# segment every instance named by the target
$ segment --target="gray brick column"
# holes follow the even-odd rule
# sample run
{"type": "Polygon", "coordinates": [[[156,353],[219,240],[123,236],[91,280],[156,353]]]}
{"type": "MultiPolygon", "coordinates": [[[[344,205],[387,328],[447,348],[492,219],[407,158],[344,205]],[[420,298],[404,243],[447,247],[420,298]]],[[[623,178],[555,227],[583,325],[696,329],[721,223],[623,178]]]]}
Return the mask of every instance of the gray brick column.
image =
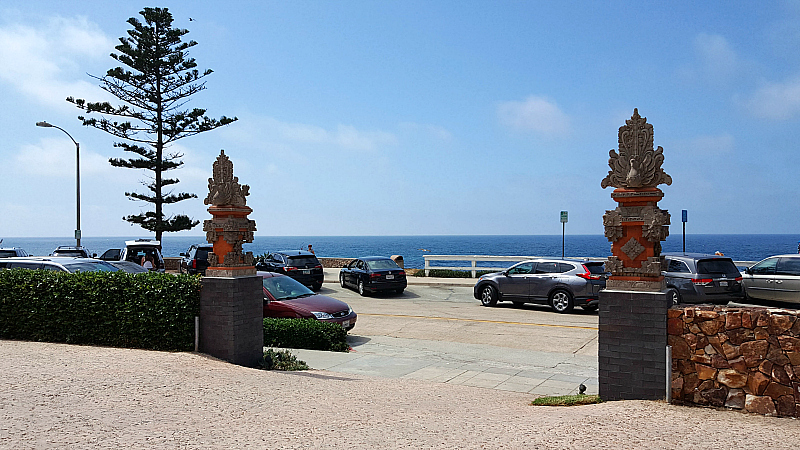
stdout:
{"type": "Polygon", "coordinates": [[[622,400],[641,399],[648,400],[665,399],[666,393],[667,303],[665,294],[656,292],[612,291],[605,290],[600,293],[599,311],[598,358],[599,395],[604,400],[622,400]]]}
{"type": "Polygon", "coordinates": [[[263,355],[263,301],[262,278],[257,276],[235,278],[205,277],[201,279],[200,314],[200,328],[199,351],[235,364],[254,368],[263,355]]]}

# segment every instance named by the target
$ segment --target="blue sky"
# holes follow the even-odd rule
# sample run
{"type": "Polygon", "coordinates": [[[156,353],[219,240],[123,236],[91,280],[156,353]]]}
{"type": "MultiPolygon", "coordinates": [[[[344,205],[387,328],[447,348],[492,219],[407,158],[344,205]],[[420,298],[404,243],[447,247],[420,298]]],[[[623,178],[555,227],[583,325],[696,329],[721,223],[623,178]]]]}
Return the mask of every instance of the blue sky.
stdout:
{"type": "MultiPolygon", "coordinates": [[[[5,0],[0,7],[0,160],[3,166],[0,237],[72,236],[75,223],[75,160],[73,143],[58,130],[35,127],[42,119],[66,129],[81,145],[82,232],[84,236],[148,235],[120,218],[148,207],[124,198],[124,191],[138,190],[146,174],[109,166],[107,158],[124,156],[110,135],[80,125],[77,109],[64,98],[109,99],[88,74],[100,76],[117,64],[108,56],[143,6],[169,7],[177,26],[191,30],[186,38],[199,42],[191,51],[201,69],[213,68],[205,89],[187,106],[207,108],[210,117],[237,116],[240,120],[225,128],[184,139],[174,149],[185,152],[185,167],[172,173],[181,180],[176,190],[196,193],[199,198],[169,206],[167,213],[185,213],[201,221],[210,217],[203,202],[212,165],[221,148],[232,159],[238,180],[251,186],[248,201],[260,235],[301,235],[560,234],[559,211],[569,210],[568,234],[603,234],[602,213],[617,206],[599,184],[607,172],[608,151],[617,148],[617,130],[636,108],[654,125],[655,145],[664,147],[664,170],[674,178],[659,206],[672,212],[672,234],[680,234],[680,209],[689,210],[688,233],[797,233],[800,220],[800,152],[800,2],[715,2],[475,1],[207,2],[171,1],[155,5],[87,0],[79,2],[5,0]]],[[[202,235],[201,226],[183,234],[202,235]]]]}

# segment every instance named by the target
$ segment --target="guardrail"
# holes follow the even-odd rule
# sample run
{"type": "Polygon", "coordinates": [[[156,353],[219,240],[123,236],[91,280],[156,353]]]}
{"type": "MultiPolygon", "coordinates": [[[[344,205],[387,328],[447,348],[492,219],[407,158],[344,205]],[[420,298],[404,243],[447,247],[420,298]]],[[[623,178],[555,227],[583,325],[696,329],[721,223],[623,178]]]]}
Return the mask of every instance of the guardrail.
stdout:
{"type": "MultiPolygon", "coordinates": [[[[536,256],[501,256],[479,255],[423,255],[425,262],[424,268],[426,276],[429,276],[430,270],[435,269],[471,271],[471,278],[475,278],[478,271],[502,271],[508,267],[489,267],[477,266],[477,262],[509,262],[514,263],[531,259],[563,259],[559,258],[536,256]],[[430,261],[460,261],[471,262],[470,266],[432,266],[430,261]]],[[[565,257],[564,260],[579,261],[606,261],[608,257],[565,257]]],[[[737,267],[750,266],[756,263],[756,261],[733,261],[737,267]]]]}

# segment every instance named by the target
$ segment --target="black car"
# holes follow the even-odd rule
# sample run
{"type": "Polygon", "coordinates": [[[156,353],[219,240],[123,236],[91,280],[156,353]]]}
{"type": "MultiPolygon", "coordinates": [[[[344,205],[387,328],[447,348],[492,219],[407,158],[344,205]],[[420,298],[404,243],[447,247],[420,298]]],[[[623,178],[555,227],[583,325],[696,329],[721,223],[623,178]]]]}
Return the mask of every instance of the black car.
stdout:
{"type": "Polygon", "coordinates": [[[364,296],[367,292],[392,291],[401,294],[407,286],[406,272],[396,264],[391,258],[375,256],[358,258],[352,261],[345,267],[340,270],[339,280],[342,287],[352,286],[357,289],[360,295],[364,296]]]}
{"type": "Polygon", "coordinates": [[[256,264],[256,270],[281,273],[291,277],[315,291],[319,290],[322,286],[324,277],[323,268],[320,262],[313,253],[301,250],[286,250],[275,252],[268,254],[265,260],[256,264]]]}
{"type": "Polygon", "coordinates": [[[209,265],[208,260],[208,254],[213,252],[213,245],[205,243],[205,244],[192,244],[187,251],[180,254],[182,258],[180,262],[179,269],[179,273],[198,274],[205,275],[206,270],[209,265]]]}
{"type": "Polygon", "coordinates": [[[681,303],[716,303],[725,304],[731,301],[738,301],[743,299],[745,295],[742,286],[742,275],[730,257],[693,253],[664,253],[665,260],[662,273],[666,280],[668,301],[671,306],[681,303]]]}

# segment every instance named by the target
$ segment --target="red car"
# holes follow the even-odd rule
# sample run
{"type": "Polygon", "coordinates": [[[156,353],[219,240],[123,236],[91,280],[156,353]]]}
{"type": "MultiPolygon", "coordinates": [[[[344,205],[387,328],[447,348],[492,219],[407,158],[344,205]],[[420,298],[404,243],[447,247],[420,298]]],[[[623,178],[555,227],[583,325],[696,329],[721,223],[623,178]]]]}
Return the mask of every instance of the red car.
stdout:
{"type": "Polygon", "coordinates": [[[327,296],[317,294],[299,282],[292,278],[279,273],[258,271],[257,274],[262,277],[264,296],[263,316],[275,318],[314,318],[321,321],[338,323],[346,330],[351,330],[355,325],[358,316],[346,303],[327,296]]]}

